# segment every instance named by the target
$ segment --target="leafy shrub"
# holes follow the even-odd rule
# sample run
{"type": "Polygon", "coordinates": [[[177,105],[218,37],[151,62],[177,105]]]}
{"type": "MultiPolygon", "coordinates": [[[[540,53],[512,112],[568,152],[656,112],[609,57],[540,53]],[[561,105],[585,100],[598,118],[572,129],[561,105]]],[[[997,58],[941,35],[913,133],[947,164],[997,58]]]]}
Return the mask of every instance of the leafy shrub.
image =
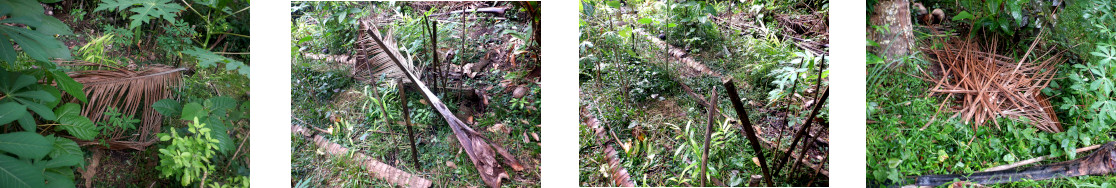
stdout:
{"type": "Polygon", "coordinates": [[[629,83],[632,83],[629,91],[628,91],[633,101],[640,102],[651,100],[653,96],[656,97],[660,96],[673,95],[682,90],[681,89],[677,82],[671,78],[672,75],[660,66],[642,64],[631,65],[628,70],[627,73],[635,75],[633,77],[629,77],[629,83]]]}
{"type": "Polygon", "coordinates": [[[200,122],[195,116],[192,123],[188,124],[188,130],[191,135],[180,135],[175,129],[171,129],[171,134],[161,133],[158,134],[160,141],[171,141],[170,145],[164,148],[159,148],[160,165],[156,168],[161,171],[163,178],[174,177],[182,182],[182,186],[186,186],[196,181],[200,181],[202,177],[214,170],[210,160],[213,158],[218,148],[219,141],[211,136],[212,129],[206,127],[206,124],[200,122]]]}
{"type": "MultiPolygon", "coordinates": [[[[818,62],[822,61],[822,57],[816,57],[809,53],[799,52],[794,52],[796,58],[787,62],[781,63],[782,67],[771,70],[768,76],[775,78],[770,84],[776,87],[768,93],[768,101],[775,101],[793,93],[797,93],[800,90],[805,90],[814,86],[819,73],[809,74],[815,70],[818,62]],[[787,91],[794,87],[795,91],[787,91]],[[803,76],[809,76],[808,78],[803,76]]],[[[824,78],[828,71],[819,74],[824,78]]]]}
{"type": "Polygon", "coordinates": [[[151,19],[163,19],[171,23],[174,23],[177,16],[176,12],[184,11],[185,8],[171,0],[103,0],[94,11],[101,11],[105,10],[121,12],[128,10],[134,14],[128,17],[131,21],[129,25],[129,29],[135,29],[145,23],[151,23],[151,19]]]}
{"type": "Polygon", "coordinates": [[[183,51],[181,52],[184,54],[196,58],[198,62],[197,66],[204,69],[205,68],[220,67],[217,63],[224,63],[224,71],[235,71],[235,72],[245,76],[250,76],[250,70],[249,66],[240,61],[225,57],[217,54],[205,49],[197,47],[193,47],[195,48],[183,51]]]}
{"type": "Polygon", "coordinates": [[[681,3],[671,4],[668,9],[673,16],[668,21],[667,29],[669,32],[664,33],[667,37],[668,42],[677,46],[687,46],[694,50],[707,50],[714,47],[713,45],[721,43],[724,39],[719,32],[719,28],[707,17],[707,14],[717,14],[714,7],[705,2],[687,1],[681,3]]]}
{"type": "Polygon", "coordinates": [[[193,102],[183,105],[172,99],[164,99],[156,102],[151,106],[159,113],[167,117],[180,117],[181,120],[199,120],[206,123],[208,128],[214,132],[210,137],[219,141],[217,150],[223,154],[227,154],[234,149],[233,141],[228,134],[229,126],[235,124],[241,120],[247,119],[249,103],[247,101],[242,104],[234,99],[227,97],[215,97],[206,100],[201,103],[193,102]]]}
{"type": "MultiPolygon", "coordinates": [[[[108,122],[96,122],[100,127],[96,128],[100,130],[101,135],[110,135],[113,131],[122,130],[127,131],[136,129],[135,125],[141,121],[130,116],[125,116],[121,113],[114,107],[110,107],[104,114],[108,122]]],[[[107,147],[110,145],[104,144],[105,140],[101,139],[101,143],[107,147]]]]}

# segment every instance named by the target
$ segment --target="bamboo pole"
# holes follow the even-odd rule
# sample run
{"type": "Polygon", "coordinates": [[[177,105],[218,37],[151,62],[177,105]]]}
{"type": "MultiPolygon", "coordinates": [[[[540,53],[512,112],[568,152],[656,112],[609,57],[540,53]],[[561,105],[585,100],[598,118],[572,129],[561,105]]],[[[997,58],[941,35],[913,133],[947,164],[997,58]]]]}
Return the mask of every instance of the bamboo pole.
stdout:
{"type": "Polygon", "coordinates": [[[702,157],[700,174],[702,186],[708,186],[708,178],[706,173],[707,167],[709,148],[711,137],[712,128],[714,124],[714,120],[716,111],[716,100],[717,98],[715,89],[710,89],[710,97],[707,102],[710,104],[707,111],[708,121],[705,131],[704,143],[702,157]]]}
{"type": "Polygon", "coordinates": [[[402,81],[399,81],[400,85],[399,90],[400,98],[402,109],[403,116],[409,139],[410,146],[412,153],[412,161],[414,166],[420,171],[422,170],[422,166],[420,164],[418,160],[418,156],[419,154],[416,147],[415,141],[415,137],[412,125],[409,116],[409,109],[407,101],[406,87],[402,87],[402,81]]]}
{"type": "Polygon", "coordinates": [[[750,142],[749,142],[759,159],[761,168],[768,186],[772,186],[773,182],[770,175],[770,170],[766,162],[762,147],[760,144],[759,139],[754,130],[737,92],[736,87],[732,79],[724,79],[723,84],[735,110],[740,120],[746,135],[750,142]]]}
{"type": "Polygon", "coordinates": [[[775,169],[775,174],[778,174],[783,166],[785,165],[791,155],[792,155],[798,144],[798,142],[811,126],[814,118],[820,109],[824,104],[825,100],[828,98],[829,92],[827,87],[825,92],[818,101],[818,102],[814,104],[814,108],[808,118],[807,122],[798,131],[795,136],[792,140],[791,145],[786,154],[780,160],[775,169]]]}

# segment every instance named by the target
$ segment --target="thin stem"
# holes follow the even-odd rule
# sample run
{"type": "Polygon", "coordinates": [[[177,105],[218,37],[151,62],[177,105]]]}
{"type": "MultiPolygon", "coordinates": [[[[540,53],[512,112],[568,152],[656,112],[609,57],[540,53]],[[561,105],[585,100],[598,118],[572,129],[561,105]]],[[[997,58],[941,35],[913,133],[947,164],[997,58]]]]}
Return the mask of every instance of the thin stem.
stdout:
{"type": "Polygon", "coordinates": [[[211,34],[223,34],[235,36],[247,38],[250,38],[250,36],[248,35],[239,34],[226,32],[214,32],[211,34]]]}

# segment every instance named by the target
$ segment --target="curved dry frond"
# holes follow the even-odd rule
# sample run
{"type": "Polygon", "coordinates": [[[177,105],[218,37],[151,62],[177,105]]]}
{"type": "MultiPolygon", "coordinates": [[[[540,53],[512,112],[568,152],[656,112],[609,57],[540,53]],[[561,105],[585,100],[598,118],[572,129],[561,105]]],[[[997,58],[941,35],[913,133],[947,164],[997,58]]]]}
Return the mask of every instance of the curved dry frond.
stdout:
{"type": "Polygon", "coordinates": [[[162,125],[162,115],[157,112],[150,106],[157,101],[171,97],[171,92],[168,87],[180,84],[182,79],[181,72],[186,68],[177,68],[156,64],[134,71],[122,69],[77,71],[68,73],[74,80],[84,85],[84,90],[89,100],[83,106],[82,115],[95,122],[105,120],[104,113],[110,106],[119,109],[122,114],[133,117],[140,113],[141,125],[137,128],[139,134],[127,135],[124,130],[113,130],[110,134],[102,136],[112,149],[122,149],[127,148],[141,150],[152,144],[157,140],[154,134],[159,133],[162,125]]]}
{"type": "Polygon", "coordinates": [[[360,28],[358,32],[358,38],[353,58],[354,61],[351,73],[355,79],[368,80],[378,78],[382,75],[385,78],[399,79],[405,77],[398,66],[393,63],[389,56],[398,57],[407,70],[414,72],[414,68],[410,58],[406,58],[396,49],[398,45],[394,38],[394,34],[392,30],[388,30],[385,35],[381,35],[375,22],[371,16],[360,20],[360,28]],[[383,36],[382,40],[388,49],[381,48],[372,37],[383,36]]]}

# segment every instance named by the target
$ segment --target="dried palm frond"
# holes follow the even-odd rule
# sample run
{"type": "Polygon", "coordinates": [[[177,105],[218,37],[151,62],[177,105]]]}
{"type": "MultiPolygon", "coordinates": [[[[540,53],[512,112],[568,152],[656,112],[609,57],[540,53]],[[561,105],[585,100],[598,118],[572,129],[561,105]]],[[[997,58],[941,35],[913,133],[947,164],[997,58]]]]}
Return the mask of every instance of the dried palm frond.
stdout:
{"type": "MultiPolygon", "coordinates": [[[[360,29],[358,29],[358,38],[355,51],[352,57],[353,67],[350,74],[355,78],[361,80],[371,80],[383,76],[388,79],[399,79],[404,77],[399,65],[394,64],[389,56],[399,57],[404,68],[413,72],[415,71],[410,57],[406,58],[396,49],[398,45],[393,37],[383,37],[382,42],[391,49],[381,48],[373,37],[380,36],[374,21],[370,16],[360,20],[360,29]]],[[[393,36],[393,31],[388,30],[386,35],[381,36],[393,36]]]]}
{"type": "Polygon", "coordinates": [[[501,179],[509,177],[495,157],[498,154],[502,156],[506,164],[518,171],[524,168],[517,160],[499,145],[491,142],[480,133],[474,130],[455,116],[448,108],[418,77],[414,72],[409,60],[403,57],[389,40],[391,36],[381,34],[374,21],[364,18],[361,22],[362,29],[368,37],[362,38],[361,42],[372,41],[376,46],[369,46],[361,51],[368,52],[362,55],[368,58],[372,61],[366,61],[370,73],[375,73],[381,70],[393,70],[405,76],[423,92],[424,96],[450,126],[459,142],[480,174],[483,181],[490,187],[499,187],[501,179]],[[391,68],[390,63],[395,65],[395,69],[391,68]],[[387,67],[373,69],[374,64],[377,67],[387,67]]]}
{"type": "MultiPolygon", "coordinates": [[[[178,85],[181,81],[181,72],[186,68],[177,68],[157,64],[145,67],[138,71],[116,68],[105,70],[94,70],[70,72],[69,75],[76,81],[84,85],[84,90],[89,100],[83,107],[82,114],[94,122],[105,120],[104,112],[110,107],[118,109],[126,116],[135,116],[141,113],[141,124],[137,129],[139,135],[126,135],[125,130],[113,130],[107,135],[101,135],[112,149],[122,149],[127,148],[141,150],[156,141],[154,134],[159,133],[162,125],[162,115],[156,112],[151,106],[158,100],[169,98],[171,93],[168,87],[178,85]]],[[[96,64],[79,64],[76,66],[101,66],[96,64]]]]}
{"type": "Polygon", "coordinates": [[[1029,118],[1029,123],[1046,132],[1061,132],[1063,129],[1049,102],[1042,95],[1041,91],[1049,85],[1056,72],[1055,66],[1063,61],[1059,53],[1051,54],[1052,50],[1031,59],[1027,59],[1034,48],[1034,43],[1022,60],[996,54],[996,40],[988,45],[980,45],[968,39],[956,39],[946,42],[939,42],[945,44],[945,49],[921,49],[937,64],[931,67],[941,74],[932,76],[923,72],[923,79],[936,84],[929,89],[932,94],[955,96],[960,105],[954,117],[960,117],[966,123],[973,122],[974,129],[989,120],[998,125],[998,117],[1029,118]]]}

